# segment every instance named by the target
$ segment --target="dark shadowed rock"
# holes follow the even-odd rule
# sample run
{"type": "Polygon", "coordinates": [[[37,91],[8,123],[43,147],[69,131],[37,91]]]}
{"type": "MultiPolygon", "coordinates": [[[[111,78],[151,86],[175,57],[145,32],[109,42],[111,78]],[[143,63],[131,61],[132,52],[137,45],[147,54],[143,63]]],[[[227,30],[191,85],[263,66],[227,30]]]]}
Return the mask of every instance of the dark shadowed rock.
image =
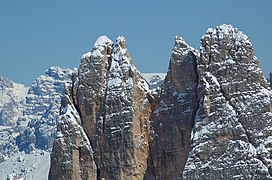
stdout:
{"type": "Polygon", "coordinates": [[[189,153],[191,145],[191,132],[194,122],[195,114],[197,110],[197,85],[198,79],[196,63],[198,55],[195,49],[187,45],[181,37],[176,37],[175,46],[172,53],[169,66],[169,69],[163,84],[159,100],[156,108],[154,112],[154,116],[151,128],[151,133],[150,154],[148,164],[148,169],[144,179],[175,179],[181,175],[189,153]]]}

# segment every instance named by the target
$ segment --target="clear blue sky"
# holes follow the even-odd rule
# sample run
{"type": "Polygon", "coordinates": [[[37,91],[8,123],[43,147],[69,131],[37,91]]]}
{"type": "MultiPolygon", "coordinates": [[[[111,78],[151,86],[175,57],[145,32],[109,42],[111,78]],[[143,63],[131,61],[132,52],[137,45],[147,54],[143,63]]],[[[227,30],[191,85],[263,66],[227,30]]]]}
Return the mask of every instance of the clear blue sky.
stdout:
{"type": "Polygon", "coordinates": [[[81,55],[90,50],[98,36],[105,34],[114,41],[118,35],[124,35],[127,41],[127,46],[138,69],[142,72],[167,72],[169,59],[174,43],[174,35],[180,35],[192,46],[199,49],[201,36],[206,32],[207,28],[216,26],[225,23],[237,27],[249,36],[265,76],[267,77],[272,68],[272,0],[255,1],[251,0],[231,0],[225,1],[203,0],[139,0],[135,1],[121,0],[106,0],[102,1],[96,0],[0,0],[0,75],[5,76],[15,81],[29,85],[50,66],[59,66],[72,68],[79,66],[81,55]]]}

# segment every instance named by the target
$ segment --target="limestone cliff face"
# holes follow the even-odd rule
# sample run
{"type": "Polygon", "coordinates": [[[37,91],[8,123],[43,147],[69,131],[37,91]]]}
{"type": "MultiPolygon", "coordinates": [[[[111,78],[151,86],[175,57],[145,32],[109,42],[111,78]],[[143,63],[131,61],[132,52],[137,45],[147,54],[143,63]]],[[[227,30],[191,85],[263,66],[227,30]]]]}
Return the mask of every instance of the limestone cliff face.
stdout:
{"type": "Polygon", "coordinates": [[[259,67],[258,61],[254,53],[252,45],[245,34],[230,25],[223,25],[208,30],[201,40],[200,54],[180,37],[176,37],[175,44],[170,60],[168,73],[161,87],[151,91],[146,82],[135,67],[126,47],[126,40],[122,37],[118,37],[115,44],[105,36],[101,36],[96,42],[92,51],[83,55],[78,73],[72,76],[72,83],[67,89],[67,95],[62,102],[61,114],[58,126],[58,133],[51,157],[50,179],[181,179],[271,179],[272,169],[272,132],[271,93],[259,67]]]}
{"type": "Polygon", "coordinates": [[[195,121],[193,141],[191,154],[184,169],[183,179],[271,179],[271,153],[272,117],[269,93],[266,82],[260,70],[257,58],[253,53],[253,49],[252,45],[245,34],[229,25],[221,25],[214,29],[209,29],[206,34],[202,37],[201,44],[200,59],[198,63],[199,83],[198,89],[199,107],[195,121]]]}
{"type": "MultiPolygon", "coordinates": [[[[106,36],[101,36],[96,42],[92,51],[84,55],[82,58],[78,74],[73,76],[73,83],[67,92],[76,112],[78,112],[78,124],[81,124],[88,140],[93,151],[92,155],[94,159],[91,158],[81,161],[76,157],[76,163],[79,167],[83,167],[85,163],[95,164],[96,170],[91,179],[97,178],[98,179],[142,179],[147,168],[146,162],[148,157],[149,148],[148,144],[149,132],[149,121],[151,114],[151,103],[147,100],[151,95],[147,84],[135,67],[126,47],[126,42],[123,37],[119,37],[114,45],[106,36]]],[[[85,176],[78,175],[74,168],[74,173],[62,165],[62,159],[55,167],[51,166],[50,174],[50,178],[53,179],[55,174],[61,174],[56,177],[60,179],[78,179],[77,177],[84,179],[89,179],[85,176]]],[[[65,156],[72,157],[72,163],[75,155],[72,151],[66,151],[65,156]]],[[[70,142],[64,140],[61,146],[69,147],[70,142]]],[[[58,151],[59,147],[55,142],[53,152],[58,151]]],[[[79,134],[75,141],[81,141],[82,137],[79,134]]],[[[60,132],[62,126],[68,122],[59,123],[60,132]]],[[[56,156],[52,155],[51,160],[58,161],[56,156]]],[[[72,126],[68,129],[62,131],[74,131],[72,126]]],[[[74,146],[72,150],[78,149],[74,146]]]]}
{"type": "Polygon", "coordinates": [[[189,153],[191,145],[191,132],[194,122],[195,114],[197,110],[197,91],[198,75],[196,69],[196,64],[198,53],[195,49],[187,45],[181,37],[176,37],[175,44],[171,57],[168,72],[163,84],[157,107],[154,110],[154,116],[151,128],[150,158],[148,163],[149,167],[145,177],[145,179],[175,179],[181,175],[189,153]]]}
{"type": "Polygon", "coordinates": [[[49,179],[61,179],[65,180],[70,179],[96,179],[96,174],[97,168],[93,157],[93,153],[90,142],[85,132],[81,125],[81,120],[79,115],[74,106],[67,95],[62,100],[61,112],[60,119],[60,123],[58,124],[57,131],[56,139],[54,143],[53,150],[51,156],[51,165],[49,175],[49,179]]]}

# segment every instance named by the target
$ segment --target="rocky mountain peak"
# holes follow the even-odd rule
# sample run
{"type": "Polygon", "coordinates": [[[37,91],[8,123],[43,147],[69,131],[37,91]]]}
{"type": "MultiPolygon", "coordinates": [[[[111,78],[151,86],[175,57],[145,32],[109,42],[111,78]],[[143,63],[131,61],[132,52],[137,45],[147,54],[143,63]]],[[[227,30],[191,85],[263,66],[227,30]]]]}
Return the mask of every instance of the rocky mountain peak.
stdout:
{"type": "MultiPolygon", "coordinates": [[[[84,172],[95,172],[92,177],[111,179],[124,179],[128,177],[143,178],[147,166],[144,162],[147,160],[148,154],[149,121],[151,114],[151,106],[148,101],[149,89],[146,82],[135,67],[126,47],[126,42],[124,37],[118,37],[114,45],[104,36],[98,38],[92,51],[82,56],[77,79],[76,77],[67,93],[71,102],[74,103],[70,105],[80,119],[79,121],[73,121],[75,125],[70,125],[69,120],[64,120],[58,129],[65,136],[57,137],[54,144],[51,160],[54,165],[50,170],[50,178],[57,178],[61,179],[70,178],[77,176],[82,178],[87,177],[79,171],[75,171],[68,169],[63,170],[62,163],[58,163],[60,157],[69,156],[73,160],[77,162],[79,168],[83,168],[87,164],[91,164],[85,168],[84,172]],[[77,154],[84,154],[83,148],[78,148],[77,142],[81,142],[85,133],[90,143],[94,159],[85,159],[77,154]],[[84,132],[78,135],[68,139],[67,132],[73,133],[77,126],[79,128],[81,123],[84,132]],[[59,153],[58,149],[63,149],[63,147],[67,147],[66,153],[59,153]],[[67,127],[70,129],[65,129],[61,127],[67,127]],[[68,150],[72,147],[72,151],[68,150]]],[[[67,118],[70,116],[65,113],[61,116],[67,118]]],[[[63,106],[69,106],[64,103],[63,106]]]]}
{"type": "Polygon", "coordinates": [[[101,46],[104,47],[109,46],[107,45],[111,45],[114,43],[105,35],[101,35],[103,36],[98,37],[95,43],[94,44],[94,49],[101,46]]]}
{"type": "Polygon", "coordinates": [[[127,48],[126,45],[126,41],[124,37],[122,36],[118,36],[116,41],[116,45],[117,47],[121,47],[122,49],[126,49],[127,48]]]}
{"type": "Polygon", "coordinates": [[[208,29],[201,39],[200,53],[185,42],[183,38],[176,36],[167,74],[161,86],[155,91],[150,90],[147,83],[134,65],[127,48],[126,41],[123,37],[118,37],[114,44],[105,36],[99,37],[91,51],[82,56],[78,73],[73,78],[62,104],[58,135],[55,141],[51,158],[50,179],[89,179],[93,177],[99,179],[271,179],[272,170],[271,157],[271,134],[272,130],[271,93],[261,71],[251,43],[246,35],[233,26],[224,24],[212,29],[208,29]]]}
{"type": "Polygon", "coordinates": [[[186,86],[186,84],[191,84],[186,82],[189,82],[196,81],[197,76],[196,67],[196,62],[199,55],[198,51],[194,48],[188,45],[182,37],[177,36],[176,35],[174,48],[173,48],[170,60],[168,72],[165,81],[166,84],[168,80],[171,84],[172,85],[176,86],[177,89],[182,89],[183,87],[181,86],[186,86]],[[194,73],[189,73],[189,71],[194,71],[194,73]]]}
{"type": "Polygon", "coordinates": [[[193,141],[191,155],[188,160],[183,173],[183,179],[197,179],[238,178],[244,178],[249,179],[253,178],[268,179],[271,177],[271,164],[267,155],[257,153],[260,146],[271,153],[271,123],[272,119],[270,97],[266,82],[260,69],[257,58],[253,53],[253,48],[246,35],[237,29],[229,25],[222,25],[213,29],[209,29],[201,39],[200,58],[198,65],[199,82],[198,89],[199,108],[196,115],[195,121],[193,141]]]}
{"type": "Polygon", "coordinates": [[[95,58],[103,57],[105,55],[110,55],[113,47],[113,42],[106,36],[105,35],[98,37],[98,38],[94,44],[92,51],[85,53],[87,54],[82,55],[81,61],[84,61],[92,56],[93,58],[97,57],[95,58]]]}
{"type": "Polygon", "coordinates": [[[175,43],[174,47],[177,47],[173,49],[183,49],[181,50],[185,51],[189,49],[191,49],[191,48],[185,41],[181,36],[175,36],[175,43]]]}
{"type": "Polygon", "coordinates": [[[164,81],[161,87],[161,92],[153,111],[154,115],[152,121],[151,127],[150,150],[150,155],[148,161],[148,168],[144,179],[176,179],[182,172],[190,151],[191,143],[190,138],[192,127],[193,127],[195,114],[197,110],[197,93],[196,93],[198,81],[197,68],[196,61],[197,63],[197,51],[192,47],[186,44],[186,42],[180,37],[176,36],[175,43],[171,56],[168,71],[164,81]]]}
{"type": "Polygon", "coordinates": [[[14,86],[13,87],[13,82],[7,78],[2,76],[0,76],[0,83],[1,81],[0,85],[0,89],[3,90],[7,89],[8,88],[13,88],[14,86]]]}
{"type": "Polygon", "coordinates": [[[204,65],[208,65],[211,63],[228,63],[226,64],[235,63],[249,63],[256,60],[254,57],[253,48],[251,43],[246,35],[242,32],[230,25],[223,24],[213,29],[209,28],[206,33],[202,36],[200,49],[201,53],[201,63],[204,65]],[[234,60],[236,61],[231,61],[230,59],[234,60]]]}
{"type": "Polygon", "coordinates": [[[56,80],[62,80],[66,79],[65,80],[69,79],[70,75],[71,77],[71,71],[73,71],[67,68],[62,68],[57,66],[53,66],[49,68],[48,68],[45,73],[48,77],[51,77],[55,79],[56,80]]]}

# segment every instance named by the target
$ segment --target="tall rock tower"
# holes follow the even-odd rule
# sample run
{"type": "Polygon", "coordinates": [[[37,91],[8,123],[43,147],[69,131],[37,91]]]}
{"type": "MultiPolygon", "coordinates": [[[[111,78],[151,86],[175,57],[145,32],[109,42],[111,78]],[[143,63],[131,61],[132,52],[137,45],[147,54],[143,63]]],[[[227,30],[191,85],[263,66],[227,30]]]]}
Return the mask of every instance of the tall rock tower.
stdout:
{"type": "Polygon", "coordinates": [[[271,159],[272,143],[271,139],[272,135],[272,117],[269,90],[268,92],[266,82],[259,67],[258,61],[254,54],[252,45],[247,36],[237,29],[229,25],[221,25],[214,29],[209,29],[201,40],[200,59],[198,63],[199,83],[198,90],[199,108],[195,119],[195,123],[192,150],[183,173],[183,179],[270,179],[272,174],[271,159]]]}
{"type": "Polygon", "coordinates": [[[179,179],[271,179],[272,171],[272,120],[271,93],[261,71],[251,43],[245,34],[230,25],[223,25],[208,30],[201,39],[200,53],[190,46],[180,37],[176,36],[175,45],[170,60],[168,73],[161,87],[154,91],[150,90],[146,82],[135,67],[126,47],[126,40],[122,37],[118,37],[115,44],[105,36],[98,37],[92,51],[82,56],[78,73],[72,75],[72,83],[67,89],[66,95],[62,102],[60,119],[51,157],[51,165],[49,179],[144,179],[148,180],[179,179]]]}
{"type": "Polygon", "coordinates": [[[152,98],[147,84],[135,67],[126,47],[126,40],[122,37],[118,37],[115,44],[105,36],[101,36],[97,40],[92,51],[83,55],[78,74],[73,76],[73,83],[67,91],[68,96],[64,100],[62,107],[62,123],[59,124],[58,129],[59,134],[54,144],[51,160],[50,179],[112,179],[143,179],[147,166],[146,162],[148,157],[149,148],[148,144],[149,132],[149,121],[151,114],[151,103],[149,103],[148,98],[152,98]],[[60,150],[65,151],[60,154],[60,150]]]}
{"type": "Polygon", "coordinates": [[[193,48],[186,44],[182,37],[177,36],[175,40],[175,45],[170,59],[169,68],[167,75],[162,86],[160,97],[157,101],[157,105],[154,109],[154,114],[151,127],[152,131],[150,139],[150,155],[148,161],[149,168],[144,179],[175,179],[181,175],[189,153],[191,145],[191,131],[193,127],[196,112],[198,107],[197,96],[197,87],[198,83],[197,64],[198,52],[193,48]]]}

